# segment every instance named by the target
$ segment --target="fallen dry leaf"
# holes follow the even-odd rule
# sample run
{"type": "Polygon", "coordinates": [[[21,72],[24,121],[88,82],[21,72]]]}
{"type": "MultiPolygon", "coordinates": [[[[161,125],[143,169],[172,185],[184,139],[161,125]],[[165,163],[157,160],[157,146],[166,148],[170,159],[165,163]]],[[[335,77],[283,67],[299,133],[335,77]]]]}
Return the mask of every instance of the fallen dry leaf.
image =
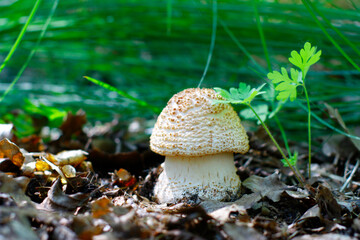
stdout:
{"type": "Polygon", "coordinates": [[[83,129],[82,131],[83,126],[87,121],[85,112],[81,110],[79,110],[75,115],[70,112],[68,112],[67,116],[66,116],[64,121],[60,127],[61,131],[62,129],[63,134],[62,136],[64,140],[69,140],[71,139],[73,135],[79,136],[79,135],[83,134],[83,129]]]}
{"type": "Polygon", "coordinates": [[[12,125],[14,124],[0,124],[0,139],[6,138],[11,139],[12,135],[11,132],[14,126],[12,125]]]}
{"type": "Polygon", "coordinates": [[[316,200],[320,209],[320,214],[321,212],[322,217],[329,219],[329,220],[338,219],[341,217],[341,208],[340,206],[335,199],[331,191],[326,187],[320,184],[318,187],[316,195],[316,200]]]}
{"type": "Polygon", "coordinates": [[[9,158],[15,166],[20,167],[21,167],[25,159],[18,146],[6,138],[5,138],[0,141],[0,158],[9,158]]]}
{"type": "Polygon", "coordinates": [[[345,235],[337,234],[333,233],[329,233],[327,234],[321,234],[305,235],[293,238],[293,240],[356,240],[357,238],[352,237],[345,235]]]}
{"type": "Polygon", "coordinates": [[[65,165],[60,168],[63,173],[64,174],[66,178],[72,178],[76,177],[76,169],[71,165],[65,165]]]}
{"type": "Polygon", "coordinates": [[[287,188],[287,185],[280,181],[277,174],[273,174],[269,176],[264,178],[254,175],[253,175],[247,179],[241,184],[255,193],[259,193],[262,197],[267,197],[273,201],[276,202],[280,200],[281,193],[287,188]]]}
{"type": "Polygon", "coordinates": [[[56,154],[57,155],[48,154],[48,160],[49,160],[58,166],[71,165],[75,167],[82,163],[85,159],[86,161],[86,155],[88,155],[88,153],[82,150],[68,150],[66,151],[62,151],[56,154]]]}
{"type": "Polygon", "coordinates": [[[89,199],[90,195],[90,193],[85,193],[65,194],[63,191],[61,182],[59,177],[53,184],[50,189],[47,197],[39,206],[40,209],[43,209],[51,211],[72,211],[86,204],[89,199]]]}
{"type": "Polygon", "coordinates": [[[279,176],[275,173],[265,178],[255,175],[251,176],[242,183],[242,185],[249,189],[254,193],[250,198],[259,199],[259,194],[262,198],[266,197],[275,202],[279,201],[282,194],[285,192],[290,196],[297,198],[305,198],[309,196],[307,193],[303,192],[296,188],[297,191],[291,190],[295,188],[288,186],[279,180],[279,176]]]}
{"type": "Polygon", "coordinates": [[[247,214],[246,209],[242,206],[234,204],[232,204],[232,205],[221,208],[210,213],[209,214],[210,216],[218,221],[222,224],[227,223],[225,222],[233,221],[237,220],[242,219],[242,221],[249,220],[249,216],[247,214]]]}
{"type": "Polygon", "coordinates": [[[17,204],[30,204],[31,202],[29,198],[25,194],[26,189],[28,184],[30,180],[29,178],[21,176],[22,177],[13,177],[6,174],[0,172],[0,192],[3,193],[7,193],[15,200],[17,204]]]}
{"type": "Polygon", "coordinates": [[[264,240],[267,238],[264,236],[255,230],[255,229],[243,224],[226,223],[223,228],[227,235],[229,235],[231,239],[236,240],[264,240]]]}
{"type": "Polygon", "coordinates": [[[114,172],[116,173],[112,175],[113,184],[118,186],[121,187],[131,187],[135,185],[137,181],[135,177],[131,175],[128,171],[122,168],[117,171],[114,172]]]}
{"type": "Polygon", "coordinates": [[[105,196],[102,197],[92,202],[91,203],[91,209],[93,217],[96,218],[102,217],[102,216],[107,214],[112,211],[111,208],[112,207],[111,200],[105,196]]]}

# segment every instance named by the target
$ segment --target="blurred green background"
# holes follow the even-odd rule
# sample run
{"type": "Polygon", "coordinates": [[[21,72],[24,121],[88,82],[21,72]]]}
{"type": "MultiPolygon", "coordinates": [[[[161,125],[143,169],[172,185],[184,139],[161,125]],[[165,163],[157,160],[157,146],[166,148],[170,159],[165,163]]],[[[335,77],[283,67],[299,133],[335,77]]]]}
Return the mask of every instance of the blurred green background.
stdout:
{"type": "MultiPolygon", "coordinates": [[[[90,121],[108,121],[118,114],[125,120],[135,117],[152,118],[156,116],[152,111],[86,80],[83,76],[96,78],[151,104],[162,108],[173,94],[186,88],[195,87],[199,84],[210,54],[211,60],[202,87],[236,87],[241,80],[255,87],[265,82],[269,69],[278,70],[281,66],[289,68],[288,58],[292,50],[300,50],[307,40],[323,51],[320,61],[309,71],[307,85],[314,112],[332,125],[337,126],[325,112],[324,101],[338,109],[348,126],[357,126],[360,121],[360,90],[359,77],[360,53],[357,49],[360,45],[360,2],[355,0],[285,1],[255,1],[223,0],[215,2],[208,0],[154,0],[150,1],[132,0],[80,0],[76,1],[60,0],[47,30],[28,66],[12,90],[1,103],[0,119],[15,109],[36,113],[50,111],[85,110],[90,121]],[[264,42],[259,36],[263,30],[264,42]],[[210,46],[215,39],[213,52],[210,46]]],[[[34,47],[42,29],[54,4],[54,0],[43,0],[19,46],[0,75],[0,94],[4,93],[16,76],[34,47]]],[[[0,58],[1,64],[14,43],[35,3],[27,0],[1,0],[0,5],[0,58]]],[[[295,103],[288,103],[278,116],[286,127],[295,137],[299,131],[306,135],[306,112],[295,103]]],[[[314,120],[314,129],[320,134],[329,132],[328,128],[314,120]]]]}

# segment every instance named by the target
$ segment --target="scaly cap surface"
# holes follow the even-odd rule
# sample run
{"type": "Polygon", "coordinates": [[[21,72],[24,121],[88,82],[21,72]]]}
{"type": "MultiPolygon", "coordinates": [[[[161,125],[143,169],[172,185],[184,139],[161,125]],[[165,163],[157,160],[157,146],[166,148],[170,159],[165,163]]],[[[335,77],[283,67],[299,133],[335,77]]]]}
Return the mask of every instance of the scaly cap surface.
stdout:
{"type": "Polygon", "coordinates": [[[162,155],[171,156],[198,156],[214,154],[225,152],[244,153],[248,151],[249,147],[247,134],[240,122],[240,119],[230,104],[214,104],[213,99],[221,99],[213,89],[208,89],[193,88],[186,89],[176,94],[169,100],[167,105],[160,114],[154,127],[150,140],[150,148],[155,152],[162,155]]]}

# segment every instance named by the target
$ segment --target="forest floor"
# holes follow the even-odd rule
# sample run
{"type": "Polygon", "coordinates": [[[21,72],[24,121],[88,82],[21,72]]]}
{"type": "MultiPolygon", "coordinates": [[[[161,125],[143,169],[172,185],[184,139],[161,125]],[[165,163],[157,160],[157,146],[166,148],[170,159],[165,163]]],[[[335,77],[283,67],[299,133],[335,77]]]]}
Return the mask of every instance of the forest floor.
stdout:
{"type": "MultiPolygon", "coordinates": [[[[78,112],[67,116],[58,131],[49,131],[45,140],[44,133],[24,138],[18,138],[10,135],[11,125],[1,125],[0,134],[0,185],[0,240],[5,239],[92,239],[101,240],[124,239],[321,239],[360,239],[360,195],[359,152],[348,139],[339,135],[314,152],[312,167],[312,178],[308,179],[306,187],[299,187],[290,169],[282,167],[280,155],[261,131],[249,133],[250,143],[250,151],[244,155],[235,155],[235,164],[242,182],[242,196],[232,202],[194,201],[186,201],[176,204],[159,204],[154,201],[152,191],[161,170],[162,157],[150,151],[148,145],[148,136],[142,118],[126,124],[115,121],[87,128],[85,112],[78,112]]],[[[299,154],[299,169],[305,176],[307,157],[307,146],[303,144],[294,145],[299,154]]]]}

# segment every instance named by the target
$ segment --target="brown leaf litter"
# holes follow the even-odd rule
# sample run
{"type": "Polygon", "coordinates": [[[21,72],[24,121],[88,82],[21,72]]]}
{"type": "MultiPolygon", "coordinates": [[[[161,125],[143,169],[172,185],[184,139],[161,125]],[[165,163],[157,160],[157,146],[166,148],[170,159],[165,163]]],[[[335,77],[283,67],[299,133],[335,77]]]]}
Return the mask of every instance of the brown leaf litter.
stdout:
{"type": "MultiPolygon", "coordinates": [[[[223,202],[203,201],[198,203],[184,202],[176,204],[156,204],[151,193],[161,169],[159,165],[164,158],[151,152],[147,147],[147,142],[127,133],[127,129],[118,130],[117,121],[100,128],[102,136],[106,136],[107,140],[100,143],[92,140],[99,139],[97,134],[83,131],[87,116],[81,111],[74,115],[70,113],[61,126],[62,135],[57,140],[45,143],[35,136],[30,139],[4,139],[0,141],[0,236],[11,239],[93,239],[97,240],[124,239],[317,239],[356,239],[360,237],[360,225],[359,175],[356,171],[356,153],[338,156],[337,164],[325,163],[326,159],[335,158],[331,154],[314,156],[314,177],[308,181],[309,185],[305,188],[297,187],[293,182],[292,177],[286,169],[281,167],[278,154],[260,135],[251,135],[252,149],[247,155],[236,155],[236,165],[242,181],[241,197],[232,202],[223,202]],[[341,171],[345,172],[344,177],[339,175],[341,171]],[[98,148],[107,144],[111,147],[98,148]]],[[[3,131],[10,137],[8,127],[3,131]]],[[[300,154],[300,164],[304,161],[300,154]]]]}

